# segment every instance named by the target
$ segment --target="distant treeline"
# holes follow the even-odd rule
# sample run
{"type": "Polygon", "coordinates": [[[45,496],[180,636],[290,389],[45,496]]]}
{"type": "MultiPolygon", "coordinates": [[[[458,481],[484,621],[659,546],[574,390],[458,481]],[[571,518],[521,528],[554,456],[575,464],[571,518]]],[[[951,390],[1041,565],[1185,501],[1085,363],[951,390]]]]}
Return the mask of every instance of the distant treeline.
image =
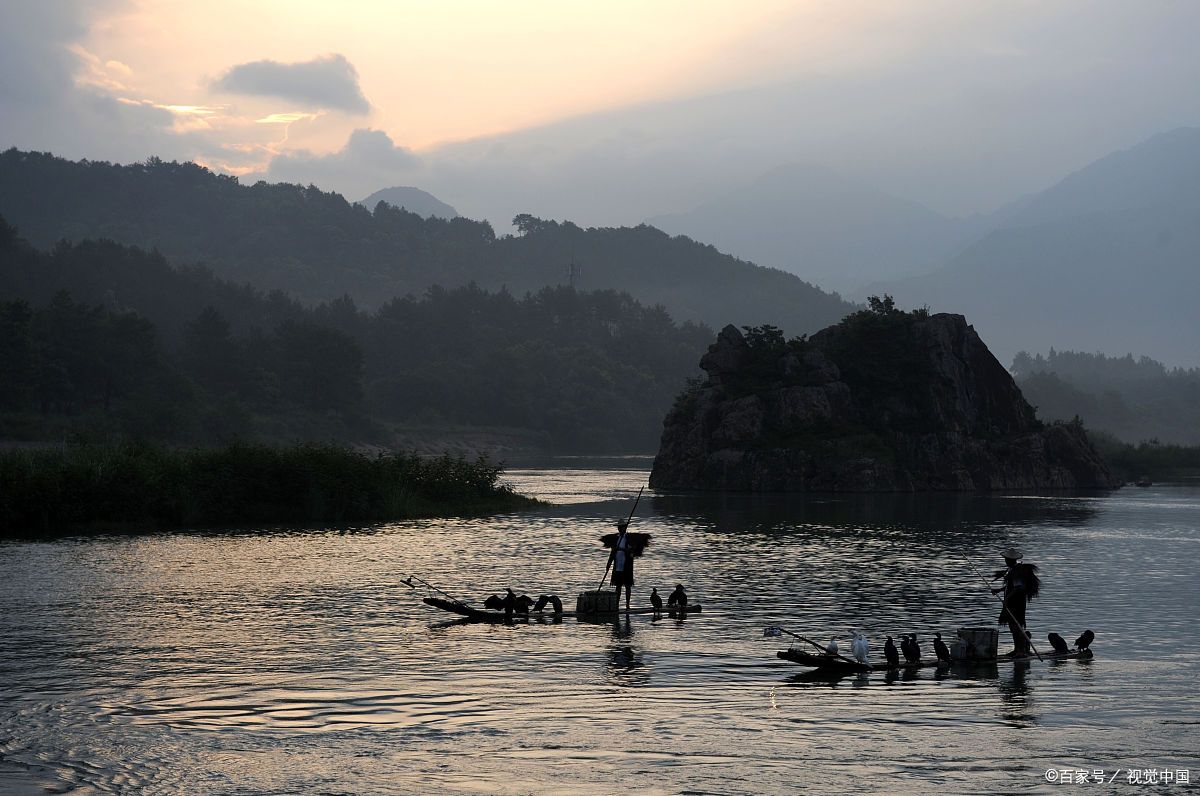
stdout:
{"type": "Polygon", "coordinates": [[[0,537],[33,537],[66,531],[91,530],[130,531],[232,526],[246,528],[283,525],[335,527],[421,517],[517,510],[538,504],[498,484],[500,469],[484,460],[473,462],[450,458],[424,459],[407,455],[371,456],[340,447],[308,445],[282,448],[238,444],[222,449],[179,451],[138,444],[114,446],[67,446],[62,448],[0,451],[0,537]]]}
{"type": "MultiPolygon", "coordinates": [[[[855,307],[789,273],[744,262],[684,237],[672,237],[652,227],[583,229],[569,222],[545,221],[524,214],[515,220],[521,234],[497,236],[489,223],[462,219],[426,218],[383,204],[369,210],[312,186],[258,183],[248,186],[192,163],[164,162],[154,158],[132,165],[66,160],[52,155],[11,149],[0,153],[0,212],[37,246],[47,248],[62,240],[106,239],[161,252],[175,264],[203,264],[219,276],[266,290],[281,289],[309,304],[349,295],[358,305],[375,310],[394,296],[420,295],[435,283],[451,288],[474,283],[494,292],[504,287],[518,296],[566,281],[568,264],[574,260],[580,271],[578,285],[591,290],[617,289],[648,305],[663,304],[675,318],[715,325],[772,323],[794,333],[813,332],[839,319],[855,307]]],[[[117,301],[133,304],[125,295],[116,294],[117,301]]]]}
{"type": "Polygon", "coordinates": [[[395,298],[368,314],[347,297],[308,308],[277,291],[269,294],[220,280],[204,268],[174,269],[161,254],[106,242],[61,243],[50,252],[36,251],[0,220],[0,437],[23,439],[147,439],[180,444],[216,444],[235,440],[344,439],[386,441],[388,425],[444,423],[525,428],[543,432],[558,450],[592,452],[654,450],[664,414],[712,337],[704,326],[674,323],[662,306],[647,307],[616,291],[580,292],[568,287],[546,288],[521,298],[471,285],[453,289],[431,288],[420,298],[395,298]]]}
{"type": "Polygon", "coordinates": [[[1154,442],[1145,442],[1135,445],[1123,442],[1103,432],[1089,431],[1089,437],[1115,473],[1125,481],[1132,481],[1145,477],[1155,480],[1200,476],[1200,446],[1187,446],[1154,442]]]}
{"type": "Polygon", "coordinates": [[[1027,399],[1037,407],[1039,416],[1047,420],[1070,420],[1077,416],[1091,429],[1102,431],[1123,442],[1134,444],[1142,442],[1200,445],[1200,369],[1169,369],[1159,362],[1144,356],[1136,359],[1131,355],[1119,357],[1051,349],[1046,356],[1020,352],[1013,361],[1012,371],[1027,399]]]}

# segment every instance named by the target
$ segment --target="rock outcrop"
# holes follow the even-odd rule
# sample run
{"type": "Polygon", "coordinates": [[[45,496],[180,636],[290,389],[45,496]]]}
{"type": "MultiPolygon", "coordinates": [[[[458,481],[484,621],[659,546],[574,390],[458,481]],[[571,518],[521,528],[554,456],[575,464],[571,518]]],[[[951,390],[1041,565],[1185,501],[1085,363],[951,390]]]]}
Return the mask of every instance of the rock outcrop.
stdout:
{"type": "Polygon", "coordinates": [[[650,480],[651,487],[741,491],[924,491],[1108,489],[1119,485],[1078,424],[1045,425],[1038,420],[1011,377],[961,315],[900,312],[889,308],[859,312],[805,340],[788,341],[770,326],[743,333],[727,325],[701,361],[708,380],[681,395],[668,416],[650,480]]]}

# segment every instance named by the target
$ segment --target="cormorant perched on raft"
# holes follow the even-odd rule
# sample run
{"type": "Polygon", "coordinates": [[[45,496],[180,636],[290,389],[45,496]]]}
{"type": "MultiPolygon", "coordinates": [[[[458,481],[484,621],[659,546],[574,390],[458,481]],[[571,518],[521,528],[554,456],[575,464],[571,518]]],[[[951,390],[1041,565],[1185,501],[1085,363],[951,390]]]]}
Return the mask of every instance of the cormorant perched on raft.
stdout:
{"type": "Polygon", "coordinates": [[[661,614],[663,606],[663,602],[661,597],[657,592],[657,588],[653,588],[650,597],[651,604],[656,615],[661,614]]]}
{"type": "Polygon", "coordinates": [[[854,631],[851,649],[854,658],[861,663],[867,663],[869,655],[869,643],[865,635],[859,632],[854,631]]]}
{"type": "Polygon", "coordinates": [[[940,632],[935,632],[935,637],[933,644],[936,656],[939,661],[946,662],[950,662],[951,658],[949,649],[941,637],[940,632]]]}
{"type": "Polygon", "coordinates": [[[497,595],[493,594],[486,598],[484,602],[484,608],[491,610],[503,610],[504,606],[504,600],[497,595]]]}
{"type": "Polygon", "coordinates": [[[1065,640],[1058,634],[1053,632],[1049,632],[1047,638],[1056,653],[1068,653],[1070,650],[1065,640]]]}
{"type": "Polygon", "coordinates": [[[669,609],[678,609],[679,613],[686,613],[688,599],[682,584],[677,584],[674,591],[669,595],[667,604],[669,609]]]}
{"type": "Polygon", "coordinates": [[[907,663],[913,664],[920,663],[921,657],[921,651],[915,634],[911,634],[903,638],[901,644],[901,648],[907,663]]]}
{"type": "Polygon", "coordinates": [[[546,605],[551,604],[554,615],[563,613],[563,607],[561,599],[556,595],[540,595],[532,610],[539,612],[543,611],[546,605]]]}
{"type": "Polygon", "coordinates": [[[890,669],[899,667],[899,653],[892,637],[888,636],[886,639],[884,650],[887,663],[890,669]]]}
{"type": "Polygon", "coordinates": [[[1087,650],[1090,645],[1093,641],[1095,637],[1094,632],[1089,629],[1083,632],[1080,637],[1076,639],[1075,644],[1076,647],[1081,650],[1087,650]]]}

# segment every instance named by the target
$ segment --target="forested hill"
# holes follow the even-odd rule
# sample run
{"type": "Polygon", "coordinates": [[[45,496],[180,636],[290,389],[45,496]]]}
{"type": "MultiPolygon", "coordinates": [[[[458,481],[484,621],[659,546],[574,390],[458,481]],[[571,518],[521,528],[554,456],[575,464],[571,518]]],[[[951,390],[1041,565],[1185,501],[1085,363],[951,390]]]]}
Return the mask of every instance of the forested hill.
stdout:
{"type": "Polygon", "coordinates": [[[662,307],[648,307],[617,291],[578,291],[569,287],[549,287],[521,298],[472,286],[428,289],[422,296],[392,299],[373,312],[362,311],[348,297],[308,307],[279,292],[268,294],[221,280],[203,268],[176,269],[161,255],[103,240],[59,244],[47,253],[33,248],[0,218],[0,439],[141,438],[185,444],[220,444],[235,438],[266,441],[327,440],[389,444],[415,427],[497,427],[524,432],[551,451],[588,453],[650,451],[658,439],[662,419],[712,335],[706,327],[674,322],[662,307]]]}
{"type": "Polygon", "coordinates": [[[36,246],[46,248],[63,239],[104,238],[161,252],[175,264],[203,263],[219,276],[267,290],[281,289],[308,303],[349,295],[365,307],[377,307],[393,297],[421,293],[435,283],[449,288],[471,283],[519,294],[567,282],[567,266],[573,260],[579,267],[576,284],[585,289],[618,289],[646,304],[663,304],[675,318],[713,324],[774,324],[793,334],[814,331],[838,320],[854,307],[790,274],[745,262],[683,237],[671,237],[653,227],[584,229],[574,225],[518,216],[521,235],[497,237],[489,224],[462,218],[426,218],[385,205],[372,211],[311,186],[259,183],[247,186],[194,164],[152,160],[129,165],[67,160],[48,154],[9,150],[0,154],[0,213],[36,246]]]}
{"type": "Polygon", "coordinates": [[[1014,359],[1012,370],[1023,392],[1038,409],[1039,417],[1051,420],[1070,420],[1077,416],[1091,429],[1105,432],[1124,442],[1134,444],[1147,440],[1184,445],[1200,445],[1200,368],[1169,368],[1148,357],[1111,357],[1099,354],[1050,349],[1048,355],[1020,353],[1014,359]]]}

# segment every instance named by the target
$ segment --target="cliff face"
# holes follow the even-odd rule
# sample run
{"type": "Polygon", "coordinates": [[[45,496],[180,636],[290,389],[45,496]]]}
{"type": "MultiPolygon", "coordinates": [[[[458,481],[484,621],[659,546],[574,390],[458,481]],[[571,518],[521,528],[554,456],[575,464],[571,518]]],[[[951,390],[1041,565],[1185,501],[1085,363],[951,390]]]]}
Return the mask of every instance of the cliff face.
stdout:
{"type": "Polygon", "coordinates": [[[1093,489],[1114,488],[1118,483],[1077,425],[1041,425],[1011,377],[961,315],[909,313],[890,311],[860,312],[804,341],[785,342],[773,329],[754,330],[748,337],[732,326],[725,327],[700,363],[708,380],[681,396],[667,418],[650,481],[651,487],[741,491],[875,491],[1093,489]]]}

